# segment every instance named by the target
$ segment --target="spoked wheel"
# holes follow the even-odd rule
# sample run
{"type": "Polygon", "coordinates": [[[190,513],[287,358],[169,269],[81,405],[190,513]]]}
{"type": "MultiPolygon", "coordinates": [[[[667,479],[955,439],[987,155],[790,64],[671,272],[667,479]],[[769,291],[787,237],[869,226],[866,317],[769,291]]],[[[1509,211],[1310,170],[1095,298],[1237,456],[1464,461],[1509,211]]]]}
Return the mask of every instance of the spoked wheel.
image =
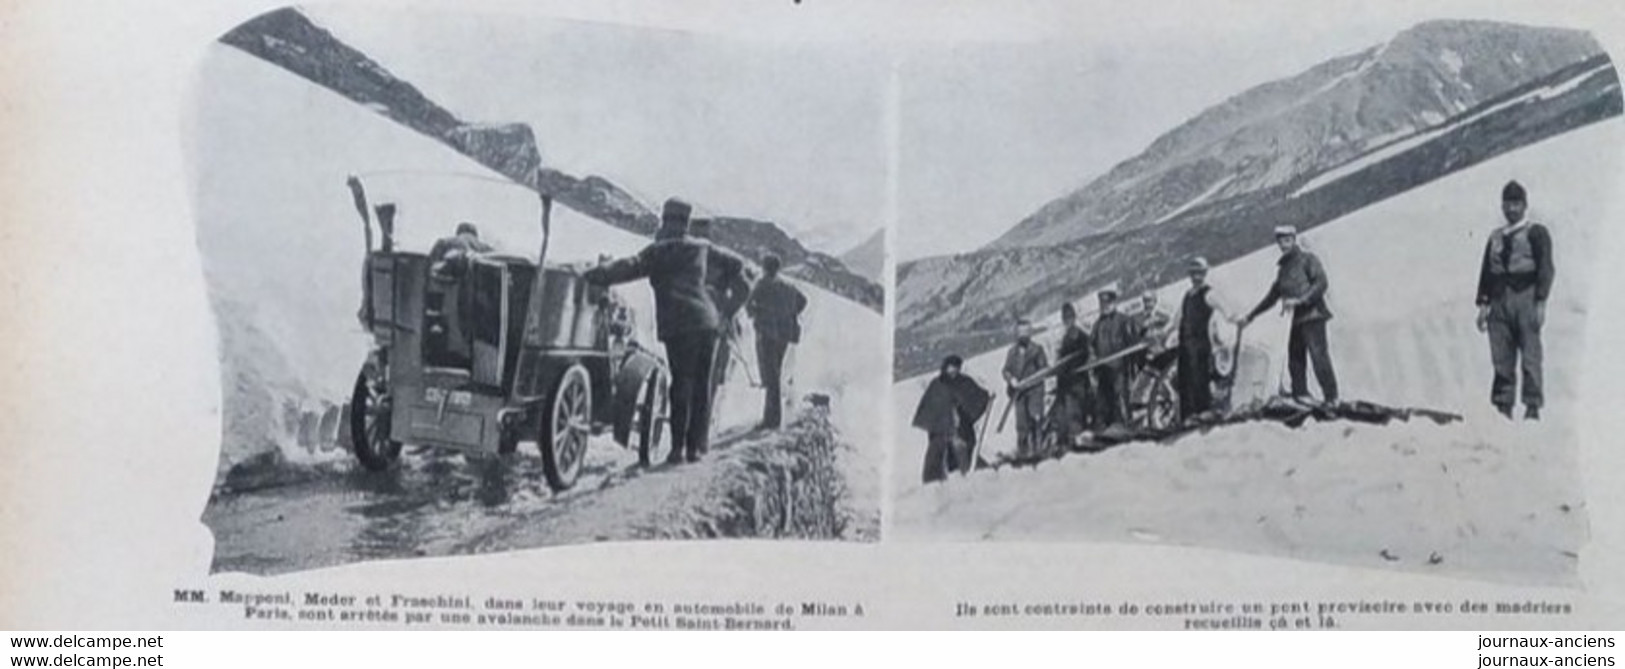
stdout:
{"type": "Polygon", "coordinates": [[[659,454],[669,417],[669,376],[664,367],[656,366],[648,373],[646,381],[641,385],[634,409],[631,438],[635,443],[640,463],[648,464],[659,454]]]}
{"type": "Polygon", "coordinates": [[[543,471],[549,485],[555,492],[569,489],[576,481],[585,458],[591,432],[591,382],[586,369],[577,363],[565,370],[551,395],[543,413],[538,442],[543,462],[543,471]]]}
{"type": "Polygon", "coordinates": [[[353,392],[350,407],[350,425],[353,450],[360,463],[368,470],[379,471],[389,468],[400,456],[402,443],[391,439],[391,419],[392,399],[380,373],[369,373],[368,369],[363,369],[358,375],[353,392]]]}
{"type": "Polygon", "coordinates": [[[1134,424],[1138,427],[1156,430],[1163,430],[1174,426],[1178,420],[1178,410],[1177,399],[1170,378],[1170,374],[1165,371],[1150,373],[1150,387],[1146,394],[1144,404],[1135,408],[1134,424]]]}

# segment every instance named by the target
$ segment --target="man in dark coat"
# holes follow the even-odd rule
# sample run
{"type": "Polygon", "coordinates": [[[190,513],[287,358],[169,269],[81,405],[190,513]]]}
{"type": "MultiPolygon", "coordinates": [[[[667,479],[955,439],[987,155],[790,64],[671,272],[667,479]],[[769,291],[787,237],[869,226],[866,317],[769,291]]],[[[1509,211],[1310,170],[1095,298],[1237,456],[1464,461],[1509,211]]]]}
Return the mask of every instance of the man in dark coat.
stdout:
{"type": "Polygon", "coordinates": [[[469,333],[468,314],[473,311],[474,296],[471,281],[465,281],[473,259],[493,251],[492,247],[481,240],[475,224],[463,221],[456,228],[453,236],[438,239],[431,249],[428,258],[430,273],[425,295],[427,322],[426,344],[430,364],[459,367],[469,364],[472,358],[472,338],[469,333]]]}
{"type": "Polygon", "coordinates": [[[977,437],[975,426],[991,405],[991,394],[968,376],[961,374],[962,360],[957,356],[949,356],[944,361],[939,375],[929,383],[916,409],[912,422],[914,427],[928,432],[928,442],[922,475],[923,483],[943,480],[950,471],[968,471],[972,466],[973,452],[977,437]]]}
{"type": "Polygon", "coordinates": [[[801,331],[799,319],[808,304],[807,298],[801,291],[779,276],[782,262],[778,256],[769,254],[762,261],[763,278],[757,282],[746,304],[746,310],[754,325],[758,366],[765,395],[761,429],[777,429],[781,425],[783,403],[782,396],[783,364],[788,347],[799,342],[801,331]]]}
{"type": "MultiPolygon", "coordinates": [[[[1122,313],[1117,309],[1118,289],[1114,286],[1109,286],[1098,292],[1099,314],[1091,335],[1094,357],[1098,360],[1143,343],[1145,334],[1140,320],[1122,313]]],[[[1130,388],[1130,359],[1119,359],[1096,368],[1096,406],[1098,410],[1097,426],[1104,428],[1125,424],[1129,417],[1128,404],[1130,388]]]]}
{"type": "Polygon", "coordinates": [[[708,271],[719,271],[743,281],[742,267],[709,267],[709,245],[687,237],[691,205],[674,198],[665,203],[656,240],[635,255],[584,271],[584,278],[595,283],[614,284],[647,278],[655,296],[657,335],[665,346],[672,379],[670,391],[672,450],[667,463],[694,462],[708,450],[710,431],[710,377],[721,320],[705,286],[708,271]]]}
{"type": "Polygon", "coordinates": [[[724,271],[718,271],[719,268],[746,267],[745,261],[735,253],[716,244],[712,237],[712,218],[694,218],[690,225],[690,236],[710,245],[706,283],[708,294],[718,311],[720,327],[716,351],[713,357],[710,394],[713,411],[717,405],[720,391],[726,384],[739,332],[737,314],[749,295],[748,281],[744,282],[744,288],[724,271]]]}
{"type": "Polygon", "coordinates": [[[1053,430],[1063,443],[1069,443],[1090,426],[1092,409],[1090,399],[1091,390],[1087,373],[1078,371],[1077,368],[1087,364],[1090,358],[1090,334],[1078,325],[1076,308],[1070,303],[1064,303],[1061,309],[1061,317],[1064,331],[1057,353],[1057,364],[1067,360],[1066,366],[1057,372],[1057,389],[1051,416],[1053,430]]]}
{"type": "Polygon", "coordinates": [[[1045,393],[1043,383],[1022,391],[1015,389],[1021,381],[1048,367],[1048,359],[1043,347],[1032,340],[1033,325],[1028,319],[1020,319],[1017,324],[1016,341],[1008,351],[1002,371],[1010,400],[1013,404],[1016,421],[1018,457],[1035,455],[1042,442],[1042,433],[1045,393]]]}
{"type": "Polygon", "coordinates": [[[1546,305],[1555,274],[1551,240],[1547,227],[1527,217],[1527,197],[1524,188],[1514,180],[1503,188],[1502,209],[1506,223],[1491,234],[1482,260],[1476,302],[1479,308],[1477,328],[1488,333],[1494,372],[1491,401],[1501,413],[1510,418],[1518,387],[1518,372],[1522,371],[1522,395],[1526,419],[1538,420],[1543,401],[1543,350],[1541,337],[1546,305]]]}
{"type": "Polygon", "coordinates": [[[1332,316],[1324,300],[1330,283],[1318,257],[1298,246],[1296,227],[1280,226],[1275,230],[1276,242],[1282,253],[1278,261],[1277,275],[1267,294],[1245,319],[1244,324],[1250,322],[1279,302],[1291,315],[1288,349],[1288,361],[1292,396],[1301,399],[1308,397],[1306,361],[1313,366],[1325,403],[1334,405],[1338,399],[1338,387],[1329,351],[1326,333],[1327,322],[1332,316]]]}
{"type": "Polygon", "coordinates": [[[1205,258],[1198,257],[1192,260],[1187,268],[1191,286],[1184,295],[1177,317],[1178,351],[1176,378],[1181,420],[1189,421],[1213,408],[1212,386],[1216,373],[1212,331],[1213,317],[1217,313],[1224,321],[1237,323],[1241,320],[1227,315],[1222,305],[1215,297],[1211,286],[1206,283],[1209,266],[1205,258]]]}

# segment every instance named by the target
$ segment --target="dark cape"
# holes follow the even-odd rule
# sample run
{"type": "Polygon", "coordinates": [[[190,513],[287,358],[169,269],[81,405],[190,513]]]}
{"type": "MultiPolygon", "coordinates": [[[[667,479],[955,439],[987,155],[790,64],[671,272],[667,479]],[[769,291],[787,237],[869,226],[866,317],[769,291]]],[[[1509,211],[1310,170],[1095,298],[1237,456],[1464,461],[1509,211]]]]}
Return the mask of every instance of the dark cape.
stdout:
{"type": "Polygon", "coordinates": [[[931,381],[921,399],[914,415],[912,425],[929,433],[950,434],[960,431],[975,423],[988,409],[991,399],[991,394],[966,374],[951,378],[941,374],[931,381]]]}

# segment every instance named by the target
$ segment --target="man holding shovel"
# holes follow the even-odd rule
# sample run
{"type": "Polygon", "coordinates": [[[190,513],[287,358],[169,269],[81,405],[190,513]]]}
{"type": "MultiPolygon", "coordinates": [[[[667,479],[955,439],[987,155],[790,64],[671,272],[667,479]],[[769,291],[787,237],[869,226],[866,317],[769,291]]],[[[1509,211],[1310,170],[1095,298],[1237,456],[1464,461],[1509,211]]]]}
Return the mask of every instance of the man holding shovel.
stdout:
{"type": "Polygon", "coordinates": [[[1275,228],[1275,240],[1281,251],[1276,277],[1265,297],[1244,319],[1243,327],[1279,302],[1292,317],[1288,345],[1288,366],[1293,397],[1300,400],[1309,397],[1306,366],[1312,365],[1326,404],[1335,405],[1338,399],[1338,387],[1328,347],[1326,332],[1327,322],[1332,316],[1326,304],[1325,297],[1328,287],[1328,278],[1317,256],[1299,247],[1297,229],[1293,226],[1286,225],[1275,228]]]}
{"type": "Polygon", "coordinates": [[[1002,371],[1010,401],[1016,412],[1017,444],[1017,456],[1022,457],[1035,455],[1042,442],[1042,432],[1044,409],[1044,390],[1042,386],[1017,392],[1017,383],[1049,367],[1048,358],[1042,346],[1033,341],[1034,327],[1028,319],[1022,318],[1017,323],[1016,341],[1009,350],[1002,371]]]}

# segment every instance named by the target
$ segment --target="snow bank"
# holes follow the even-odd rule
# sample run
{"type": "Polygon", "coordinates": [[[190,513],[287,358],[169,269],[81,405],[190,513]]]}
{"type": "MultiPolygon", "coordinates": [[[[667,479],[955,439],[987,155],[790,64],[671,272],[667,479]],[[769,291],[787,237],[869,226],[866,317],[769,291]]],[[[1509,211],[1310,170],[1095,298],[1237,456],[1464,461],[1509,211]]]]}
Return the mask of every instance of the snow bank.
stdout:
{"type": "MultiPolygon", "coordinates": [[[[364,236],[344,179],[360,174],[372,203],[397,202],[397,243],[399,248],[425,250],[462,220],[477,223],[483,237],[503,252],[534,257],[541,243],[540,204],[536,196],[450,149],[328,91],[231,47],[212,46],[199,81],[196,166],[199,242],[220,328],[225,418],[220,470],[276,450],[282,461],[344,458],[343,452],[311,453],[294,438],[266,438],[266,434],[296,434],[308,406],[317,413],[346,400],[370,341],[355,316],[360,300],[364,236]]],[[[862,447],[871,466],[880,451],[877,429],[885,366],[880,316],[819,289],[803,286],[811,301],[799,368],[800,390],[824,392],[836,398],[833,419],[847,438],[862,447]]],[[[649,241],[555,205],[548,262],[582,262],[634,253],[649,241]]],[[[720,430],[752,425],[760,419],[762,392],[748,388],[746,372],[735,365],[717,417],[720,430]]],[[[654,297],[644,281],[616,288],[637,313],[641,340],[654,343],[654,297]]],[[[755,365],[754,342],[747,330],[744,358],[755,365]]]]}
{"type": "MultiPolygon", "coordinates": [[[[1265,425],[1182,439],[1171,449],[1136,444],[1099,456],[1073,457],[1032,470],[984,474],[951,485],[922,488],[917,475],[925,436],[906,424],[928,378],[909,379],[894,386],[896,461],[891,483],[898,494],[894,526],[902,535],[1006,538],[1123,539],[1128,528],[1150,523],[1161,540],[1354,560],[1395,533],[1453,534],[1451,515],[1431,516],[1425,506],[1459,486],[1482,491],[1453,501],[1460,519],[1482,529],[1513,521],[1509,504],[1525,504],[1517,514],[1546,513],[1561,503],[1578,509],[1572,457],[1575,445],[1566,414],[1577,392],[1595,245],[1610,214],[1625,122],[1612,119],[1520,149],[1320,226],[1302,236],[1307,246],[1321,257],[1330,276],[1330,344],[1344,398],[1458,411],[1468,417],[1467,425],[1452,429],[1324,426],[1296,433],[1265,425]],[[1545,330],[1548,421],[1531,433],[1502,433],[1488,401],[1491,373],[1487,340],[1474,327],[1474,290],[1486,236],[1502,222],[1498,197],[1505,180],[1516,178],[1528,188],[1533,217],[1551,227],[1558,270],[1545,330]],[[1291,469],[1289,453],[1336,448],[1343,481],[1274,489],[1279,499],[1246,497],[1235,487],[1250,479],[1235,472],[1235,485],[1202,473],[1231,458],[1258,462],[1248,476],[1291,469]],[[1277,519],[1283,503],[1353,504],[1366,487],[1404,487],[1384,513],[1306,516],[1290,542],[1249,527],[1262,515],[1277,519]],[[1458,467],[1447,478],[1407,478],[1413,462],[1392,454],[1408,447],[1448,465],[1487,453],[1517,473],[1458,467]],[[1101,510],[1079,514],[1079,506],[1099,502],[1101,510]],[[1498,485],[1515,499],[1491,499],[1498,485]]],[[[1251,308],[1273,277],[1278,251],[1270,247],[1213,269],[1209,280],[1233,311],[1251,308]]],[[[1267,368],[1252,384],[1251,393],[1275,393],[1283,374],[1287,320],[1271,312],[1245,331],[1245,345],[1268,356],[1267,368]]],[[[1481,554],[1475,570],[1539,571],[1555,565],[1545,545],[1577,542],[1567,525],[1561,531],[1542,526],[1556,538],[1508,539],[1510,565],[1481,554]]],[[[997,391],[1003,349],[968,360],[967,371],[997,391]]],[[[1014,434],[989,429],[986,452],[1013,452],[1014,434]]],[[[1163,305],[1175,305],[1185,285],[1160,289],[1163,305]]],[[[1077,297],[1080,308],[1094,304],[1092,296],[1077,297]]]]}

